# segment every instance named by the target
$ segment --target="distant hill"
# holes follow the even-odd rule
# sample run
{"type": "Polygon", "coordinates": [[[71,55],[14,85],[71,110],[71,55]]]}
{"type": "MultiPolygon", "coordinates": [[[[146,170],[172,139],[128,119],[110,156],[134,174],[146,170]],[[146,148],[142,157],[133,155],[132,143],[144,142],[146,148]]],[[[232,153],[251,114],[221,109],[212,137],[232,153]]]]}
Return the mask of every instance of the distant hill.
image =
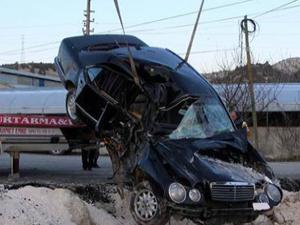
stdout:
{"type": "Polygon", "coordinates": [[[290,73],[292,74],[296,73],[300,71],[300,57],[295,57],[293,58],[289,58],[278,62],[273,65],[273,69],[274,68],[278,70],[286,73],[290,73]]]}
{"type": "MultiPolygon", "coordinates": [[[[266,83],[265,82],[273,83],[284,82],[300,82],[300,57],[295,57],[282,60],[272,65],[268,62],[264,63],[258,63],[253,65],[254,82],[266,83]]],[[[246,72],[246,65],[241,67],[237,67],[233,70],[227,70],[219,71],[211,73],[203,74],[208,80],[214,83],[238,83],[247,79],[246,72]]],[[[17,64],[19,63],[1,65],[4,67],[12,69],[40,74],[45,74],[55,76],[57,76],[55,69],[54,63],[37,63],[31,62],[33,63],[17,64]]]]}
{"type": "Polygon", "coordinates": [[[11,64],[5,64],[1,66],[3,67],[13,69],[21,71],[29,72],[38,74],[47,75],[57,76],[55,69],[55,67],[53,63],[37,63],[31,62],[33,63],[27,63],[21,64],[17,63],[11,64]]]}
{"type": "MultiPolygon", "coordinates": [[[[254,82],[257,83],[274,83],[285,82],[289,83],[296,82],[300,82],[300,57],[298,58],[289,58],[276,63],[272,65],[268,63],[270,62],[253,64],[252,66],[253,70],[254,82]]],[[[204,75],[210,82],[215,83],[238,83],[243,82],[247,80],[247,69],[245,65],[241,67],[237,67],[233,70],[226,70],[205,74],[204,75]]]]}

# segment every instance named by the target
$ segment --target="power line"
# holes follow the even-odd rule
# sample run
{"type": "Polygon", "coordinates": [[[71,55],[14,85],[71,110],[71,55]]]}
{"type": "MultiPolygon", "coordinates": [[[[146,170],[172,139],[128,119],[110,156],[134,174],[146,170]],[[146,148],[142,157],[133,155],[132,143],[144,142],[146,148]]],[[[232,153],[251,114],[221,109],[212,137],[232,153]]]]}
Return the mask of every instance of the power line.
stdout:
{"type": "Polygon", "coordinates": [[[293,22],[294,23],[299,22],[299,20],[295,20],[295,18],[291,18],[291,13],[289,12],[283,12],[286,10],[297,9],[295,8],[300,7],[300,5],[297,5],[297,7],[292,6],[290,7],[286,7],[279,10],[278,10],[276,14],[269,14],[264,16],[263,18],[263,22],[266,23],[287,23],[287,21],[282,19],[283,18],[287,19],[288,18],[292,19],[292,21],[289,20],[289,22],[293,22]]]}
{"type": "MultiPolygon", "coordinates": [[[[188,27],[194,26],[193,22],[188,24],[176,25],[172,26],[168,26],[157,28],[153,28],[138,30],[133,30],[131,31],[132,33],[137,32],[142,32],[153,31],[170,29],[174,29],[188,27]]],[[[239,19],[243,17],[243,15],[239,15],[239,16],[226,17],[226,18],[219,19],[207,21],[199,22],[199,24],[209,24],[213,23],[224,22],[239,19]]],[[[285,10],[295,8],[300,6],[300,5],[297,5],[289,7],[284,7],[288,4],[285,4],[280,7],[276,7],[276,10],[274,9],[262,12],[252,13],[248,15],[252,16],[253,14],[253,16],[259,13],[260,15],[269,13],[277,11],[285,10]],[[284,8],[282,8],[283,6],[284,8]]],[[[292,2],[297,1],[299,0],[295,0],[292,2]]],[[[104,33],[106,32],[102,32],[100,33],[104,33]]],[[[254,17],[255,18],[259,16],[254,17]]],[[[108,32],[110,31],[105,31],[108,32]]],[[[290,2],[289,4],[291,4],[290,2]]]]}
{"type": "MultiPolygon", "coordinates": [[[[36,53],[43,52],[51,50],[57,50],[57,45],[56,47],[48,48],[39,49],[30,51],[28,51],[26,52],[27,56],[29,52],[31,55],[32,53],[36,53]]],[[[9,56],[17,55],[20,53],[17,52],[12,53],[6,54],[9,56]]]]}
{"type": "MultiPolygon", "coordinates": [[[[223,49],[217,49],[205,50],[197,51],[193,51],[189,54],[204,54],[208,53],[223,52],[234,51],[238,49],[236,48],[227,48],[223,49]]],[[[179,53],[176,54],[180,55],[185,55],[186,53],[187,52],[183,52],[179,53]]]]}
{"type": "MultiPolygon", "coordinates": [[[[166,20],[172,19],[189,15],[197,13],[197,11],[194,11],[183,14],[181,14],[169,17],[162,18],[155,20],[145,22],[137,24],[128,27],[126,28],[131,28],[149,24],[166,20]]],[[[236,5],[243,4],[247,2],[253,1],[255,0],[242,0],[244,1],[232,2],[234,3],[225,4],[209,8],[202,10],[205,11],[210,11],[223,8],[230,7],[236,5]]],[[[60,41],[54,41],[56,42],[52,42],[38,45],[31,46],[27,48],[26,47],[26,51],[28,49],[43,47],[49,45],[60,43],[60,41]]],[[[220,20],[216,20],[204,22],[205,23],[209,23],[225,21],[227,20],[240,18],[242,16],[237,16],[235,17],[225,18],[220,20]]],[[[0,52],[0,54],[4,54],[18,52],[22,49],[13,49],[15,50],[3,51],[5,52],[0,52]]],[[[114,30],[107,31],[105,32],[100,32],[103,33],[109,33],[116,30],[120,30],[121,29],[116,29],[114,30]]],[[[192,26],[195,24],[189,24],[187,25],[182,25],[185,26],[192,26]]],[[[149,31],[149,29],[145,29],[142,31],[149,31]]]]}
{"type": "Polygon", "coordinates": [[[287,6],[292,4],[300,0],[294,0],[289,2],[288,2],[284,4],[278,6],[272,9],[266,11],[253,17],[254,18],[260,17],[262,16],[270,13],[276,11],[283,9],[287,6]]]}
{"type": "MultiPolygon", "coordinates": [[[[256,16],[254,18],[273,12],[278,11],[290,9],[298,7],[300,7],[300,5],[291,6],[289,7],[284,7],[300,0],[294,0],[290,2],[289,2],[267,11],[255,13],[248,14],[253,16],[256,14],[260,14],[256,16]]],[[[189,27],[194,25],[193,23],[189,23],[189,24],[178,25],[162,27],[160,28],[152,28],[140,30],[134,30],[130,32],[152,31],[164,29],[173,29],[178,28],[189,27]]],[[[238,15],[240,16],[225,17],[227,18],[218,19],[207,21],[200,22],[199,24],[208,24],[212,23],[223,22],[238,19],[242,18],[245,15],[238,15]]],[[[131,25],[133,26],[129,26],[126,28],[131,28],[136,25],[131,25]]],[[[107,32],[116,31],[114,30],[108,30],[107,32]]],[[[155,22],[155,20],[151,21],[148,22],[155,22]]],[[[138,25],[143,24],[141,23],[139,24],[135,24],[138,25]]],[[[116,30],[120,30],[121,29],[116,29],[116,30]]],[[[105,33],[106,32],[101,32],[101,33],[105,33]]]]}
{"type": "MultiPolygon", "coordinates": [[[[54,42],[50,42],[42,44],[30,46],[31,47],[24,48],[24,50],[33,49],[47,46],[57,44],[61,43],[59,42],[61,41],[56,41],[54,42]]],[[[13,49],[15,50],[10,50],[2,52],[0,52],[1,56],[3,54],[9,54],[19,52],[23,49],[13,49]]]]}
{"type": "Polygon", "coordinates": [[[40,49],[26,52],[29,53],[36,53],[43,52],[51,50],[57,50],[57,47],[51,47],[53,48],[48,48],[40,49]]]}
{"type": "Polygon", "coordinates": [[[0,58],[0,61],[9,62],[11,62],[11,60],[0,58]]]}
{"type": "MultiPolygon", "coordinates": [[[[238,19],[242,17],[241,15],[238,16],[230,17],[219,19],[207,21],[200,22],[199,24],[207,24],[221,22],[233,20],[238,19]]],[[[185,24],[183,25],[169,26],[162,28],[165,29],[170,29],[186,27],[192,26],[195,24],[185,24]]]]}
{"type": "Polygon", "coordinates": [[[283,8],[281,10],[291,9],[300,7],[300,4],[296,5],[283,8]]]}
{"type": "Polygon", "coordinates": [[[58,28],[56,27],[74,26],[78,26],[78,24],[76,23],[62,23],[58,24],[53,24],[39,25],[35,25],[19,26],[0,26],[0,29],[4,30],[11,29],[31,29],[44,28],[53,27],[58,28]]]}
{"type": "MultiPolygon", "coordinates": [[[[276,11],[286,10],[296,8],[300,6],[300,5],[297,5],[286,7],[287,6],[299,0],[295,0],[290,2],[289,2],[272,9],[261,13],[258,15],[256,17],[275,12],[276,11]]],[[[193,26],[195,24],[182,24],[184,25],[169,26],[158,28],[149,29],[135,30],[130,31],[132,32],[142,32],[153,31],[170,29],[174,29],[193,26]]],[[[240,16],[235,16],[229,17],[213,20],[200,22],[200,24],[207,24],[220,22],[224,22],[242,18],[243,15],[238,15],[240,16]]],[[[38,48],[60,43],[60,41],[54,41],[56,42],[52,42],[31,46],[24,50],[38,48]]],[[[252,0],[249,0],[245,1],[241,1],[234,3],[218,6],[211,8],[205,10],[207,11],[212,10],[218,8],[225,7],[229,7],[229,5],[245,3],[249,1],[254,1],[252,0]]],[[[4,54],[11,53],[19,52],[22,50],[20,49],[13,49],[15,50],[10,50],[2,52],[0,52],[0,54],[4,54]]],[[[133,25],[131,26],[140,26],[146,22],[142,23],[141,23],[133,25]]],[[[259,13],[253,13],[248,15],[250,15],[250,16],[258,14],[259,13]]],[[[109,30],[111,31],[101,32],[102,33],[108,33],[114,30],[109,30]]],[[[151,21],[147,21],[153,23],[157,20],[153,20],[151,21]]],[[[174,17],[179,16],[181,15],[174,15],[176,16],[172,16],[172,19],[174,17]]],[[[166,18],[161,18],[164,19],[171,18],[171,17],[165,17],[166,18]]],[[[126,28],[130,28],[130,25],[129,27],[126,28]]],[[[189,12],[192,13],[194,12],[189,12]]],[[[185,14],[180,14],[183,15],[185,14]]]]}
{"type": "MultiPolygon", "coordinates": [[[[198,13],[198,11],[192,11],[186,13],[174,15],[174,16],[165,17],[153,20],[143,22],[135,24],[125,27],[125,29],[128,29],[137,27],[154,23],[160,22],[177,18],[184,17],[190,15],[192,15],[198,13]]],[[[205,12],[219,9],[229,7],[246,3],[255,0],[242,0],[244,1],[232,2],[234,3],[225,4],[209,8],[205,9],[203,9],[203,12],[205,12]]],[[[118,28],[114,29],[106,31],[108,33],[121,30],[121,28],[118,28]]],[[[102,31],[101,33],[103,33],[102,31]]]]}
{"type": "MultiPolygon", "coordinates": [[[[154,31],[158,30],[173,29],[188,27],[194,26],[194,23],[190,23],[188,24],[176,25],[172,26],[168,26],[157,28],[153,28],[138,30],[131,30],[130,32],[134,33],[135,32],[141,32],[154,31]]],[[[242,18],[243,15],[238,15],[240,16],[229,17],[221,19],[212,20],[208,21],[199,22],[199,24],[208,24],[212,23],[223,22],[238,19],[242,18]]],[[[102,32],[100,34],[109,33],[113,30],[102,32]]]]}

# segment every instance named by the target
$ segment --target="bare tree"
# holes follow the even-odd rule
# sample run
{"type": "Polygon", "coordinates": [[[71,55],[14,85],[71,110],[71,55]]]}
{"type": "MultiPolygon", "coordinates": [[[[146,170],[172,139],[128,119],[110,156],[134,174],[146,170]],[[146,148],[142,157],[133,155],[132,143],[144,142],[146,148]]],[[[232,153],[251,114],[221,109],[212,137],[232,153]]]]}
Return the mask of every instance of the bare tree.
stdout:
{"type": "MultiPolygon", "coordinates": [[[[219,64],[220,71],[216,73],[211,74],[209,78],[212,83],[216,84],[215,87],[221,96],[225,104],[230,111],[238,111],[244,114],[245,116],[250,114],[247,112],[251,112],[251,106],[250,97],[247,85],[246,70],[245,66],[241,65],[241,61],[240,57],[237,52],[234,52],[231,57],[232,61],[224,60],[219,64]],[[234,70],[232,70],[234,64],[236,65],[234,70]]],[[[272,74],[273,72],[268,62],[264,64],[254,64],[254,71],[255,91],[255,95],[256,101],[257,111],[263,111],[267,109],[269,105],[276,102],[276,97],[281,90],[281,86],[279,82],[281,79],[277,71],[276,74],[272,74]],[[267,82],[271,79],[266,78],[272,77],[272,86],[267,82]]]]}
{"type": "MultiPolygon", "coordinates": [[[[283,61],[272,66],[267,62],[263,64],[253,64],[255,87],[256,109],[259,112],[258,117],[259,124],[263,122],[263,126],[267,129],[262,129],[265,139],[259,141],[265,146],[269,145],[269,150],[265,150],[275,157],[275,155],[282,154],[278,157],[300,158],[300,128],[297,128],[295,119],[291,118],[284,108],[281,108],[278,99],[284,87],[284,83],[299,81],[296,74],[300,73],[300,58],[295,59],[283,61]],[[279,118],[274,117],[275,110],[279,118]],[[268,117],[272,114],[272,122],[268,117]],[[273,149],[275,145],[277,150],[273,149]],[[272,125],[268,126],[271,121],[272,125]],[[271,127],[275,125],[277,127],[271,127]]],[[[216,89],[222,98],[225,104],[230,111],[238,111],[242,113],[246,121],[251,121],[251,107],[250,98],[247,86],[246,73],[246,68],[241,64],[241,60],[237,53],[233,53],[231,56],[219,63],[220,72],[210,74],[207,78],[214,84],[216,89]],[[228,58],[232,59],[230,62],[228,58]],[[234,69],[234,64],[236,65],[234,69]]],[[[300,100],[295,104],[300,104],[300,100]]]]}

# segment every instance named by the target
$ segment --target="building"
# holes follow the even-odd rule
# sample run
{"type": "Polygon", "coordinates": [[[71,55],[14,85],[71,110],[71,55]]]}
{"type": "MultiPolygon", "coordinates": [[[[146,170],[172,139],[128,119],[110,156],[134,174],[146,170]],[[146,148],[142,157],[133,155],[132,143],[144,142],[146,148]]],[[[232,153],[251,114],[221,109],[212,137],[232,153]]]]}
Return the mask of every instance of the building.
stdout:
{"type": "MultiPolygon", "coordinates": [[[[300,83],[261,83],[253,85],[256,99],[256,107],[258,122],[258,130],[260,151],[269,159],[280,160],[300,160],[300,83]]],[[[251,116],[250,97],[247,91],[247,85],[243,84],[219,84],[214,86],[215,90],[219,93],[224,102],[230,108],[227,103],[230,99],[234,106],[232,110],[243,112],[244,118],[251,127],[251,116]]]]}
{"type": "Polygon", "coordinates": [[[0,88],[11,88],[11,87],[15,88],[22,87],[62,87],[60,79],[52,76],[46,75],[40,75],[32,73],[14,70],[1,67],[0,68],[0,88]]]}

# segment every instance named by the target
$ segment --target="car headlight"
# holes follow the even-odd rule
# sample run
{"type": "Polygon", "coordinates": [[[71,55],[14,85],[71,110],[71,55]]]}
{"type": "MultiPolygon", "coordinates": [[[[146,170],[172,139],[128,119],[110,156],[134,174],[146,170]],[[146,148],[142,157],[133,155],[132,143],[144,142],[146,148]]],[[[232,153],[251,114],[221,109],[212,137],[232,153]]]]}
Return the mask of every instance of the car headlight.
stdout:
{"type": "Polygon", "coordinates": [[[276,185],[272,184],[268,184],[265,188],[265,192],[270,200],[276,205],[280,202],[282,198],[282,194],[280,190],[276,185]]]}
{"type": "Polygon", "coordinates": [[[268,196],[264,193],[262,193],[258,195],[258,202],[263,203],[268,203],[269,205],[269,200],[268,196]]]}
{"type": "Polygon", "coordinates": [[[189,192],[189,198],[194,202],[199,202],[201,199],[201,194],[199,190],[197,189],[191,189],[189,192]]]}
{"type": "Polygon", "coordinates": [[[184,187],[179,183],[172,183],[169,187],[169,195],[172,201],[174,201],[176,203],[181,203],[185,201],[186,197],[186,191],[184,187]]]}

